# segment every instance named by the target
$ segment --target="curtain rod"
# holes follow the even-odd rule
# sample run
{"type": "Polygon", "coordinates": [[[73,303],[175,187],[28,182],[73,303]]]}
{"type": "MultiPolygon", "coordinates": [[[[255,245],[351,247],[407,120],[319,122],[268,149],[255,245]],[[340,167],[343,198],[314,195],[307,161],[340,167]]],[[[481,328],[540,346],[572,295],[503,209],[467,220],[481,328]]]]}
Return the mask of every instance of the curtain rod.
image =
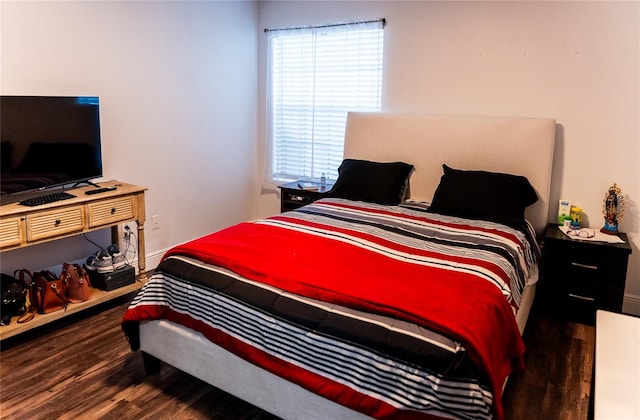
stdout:
{"type": "Polygon", "coordinates": [[[306,26],[290,27],[273,29],[265,28],[264,31],[265,33],[279,31],[295,30],[308,29],[314,29],[334,27],[351,25],[371,23],[377,22],[381,22],[384,28],[387,19],[383,18],[379,18],[381,19],[362,21],[348,22],[332,24],[321,25],[313,26],[306,26]]]}

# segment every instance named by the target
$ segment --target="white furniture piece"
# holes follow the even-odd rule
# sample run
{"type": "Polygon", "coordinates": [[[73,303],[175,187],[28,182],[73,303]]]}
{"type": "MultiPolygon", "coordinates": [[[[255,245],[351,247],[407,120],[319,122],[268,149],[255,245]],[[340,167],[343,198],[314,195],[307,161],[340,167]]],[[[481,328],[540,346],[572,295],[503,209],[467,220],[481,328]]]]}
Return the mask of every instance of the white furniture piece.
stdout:
{"type": "MultiPolygon", "coordinates": [[[[476,169],[516,174],[526,176],[538,194],[539,202],[527,209],[527,216],[540,236],[547,223],[556,126],[554,119],[448,116],[438,116],[414,114],[349,113],[346,128],[344,157],[386,162],[403,161],[414,165],[416,171],[411,175],[410,199],[430,201],[442,175],[443,163],[458,169],[476,169]]],[[[285,381],[245,361],[203,338],[202,334],[168,321],[161,320],[140,322],[140,350],[174,366],[272,413],[286,419],[323,419],[332,418],[349,419],[366,417],[361,414],[318,396],[294,384],[285,381]]],[[[535,283],[525,289],[517,320],[522,333],[535,293],[535,283]]]]}
{"type": "Polygon", "coordinates": [[[609,420],[640,419],[640,318],[608,311],[598,310],[596,314],[595,374],[594,420],[609,420]]]}

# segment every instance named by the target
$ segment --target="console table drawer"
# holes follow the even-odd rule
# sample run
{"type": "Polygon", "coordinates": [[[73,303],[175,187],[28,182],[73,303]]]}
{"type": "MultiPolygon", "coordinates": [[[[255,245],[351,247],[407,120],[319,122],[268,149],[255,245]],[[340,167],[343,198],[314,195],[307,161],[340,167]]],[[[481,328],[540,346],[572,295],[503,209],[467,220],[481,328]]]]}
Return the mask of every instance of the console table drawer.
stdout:
{"type": "Polygon", "coordinates": [[[37,213],[26,216],[27,228],[27,241],[35,241],[46,238],[58,236],[82,230],[84,225],[84,215],[82,206],[77,206],[54,211],[37,213]]]}
{"type": "Polygon", "coordinates": [[[9,246],[18,245],[22,242],[22,232],[20,220],[20,217],[15,217],[11,218],[0,220],[0,241],[1,247],[5,247],[9,246]]]}
{"type": "Polygon", "coordinates": [[[130,196],[111,200],[107,200],[96,203],[89,204],[88,208],[89,212],[89,227],[92,228],[113,223],[120,221],[132,219],[136,213],[135,210],[135,202],[133,196],[130,196]]]}

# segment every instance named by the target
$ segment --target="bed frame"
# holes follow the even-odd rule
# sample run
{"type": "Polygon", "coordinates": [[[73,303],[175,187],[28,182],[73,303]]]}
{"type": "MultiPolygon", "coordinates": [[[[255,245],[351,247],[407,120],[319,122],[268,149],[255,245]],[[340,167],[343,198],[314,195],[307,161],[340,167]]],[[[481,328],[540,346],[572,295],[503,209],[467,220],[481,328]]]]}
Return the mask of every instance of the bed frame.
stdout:
{"type": "MultiPolygon", "coordinates": [[[[411,175],[410,198],[421,201],[430,201],[441,176],[443,163],[458,169],[478,169],[522,175],[527,177],[538,194],[540,200],[527,210],[527,218],[539,234],[543,232],[549,216],[549,197],[556,127],[554,119],[439,116],[411,114],[349,113],[345,136],[345,158],[355,158],[379,161],[403,161],[415,165],[415,173],[411,175]]],[[[199,333],[165,320],[140,323],[140,342],[148,374],[158,370],[161,360],[271,413],[286,419],[363,419],[367,416],[323,398],[251,364],[207,340],[199,333]]],[[[525,288],[519,312],[516,318],[522,334],[535,293],[535,284],[525,288]]]]}

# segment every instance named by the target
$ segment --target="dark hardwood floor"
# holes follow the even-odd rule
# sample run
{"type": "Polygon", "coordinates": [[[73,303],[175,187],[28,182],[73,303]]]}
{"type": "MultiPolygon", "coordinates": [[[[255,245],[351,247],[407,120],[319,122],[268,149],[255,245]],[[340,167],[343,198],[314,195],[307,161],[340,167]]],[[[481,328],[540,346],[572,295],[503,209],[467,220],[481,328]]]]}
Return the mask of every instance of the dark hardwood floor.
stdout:
{"type": "MultiPolygon", "coordinates": [[[[158,376],[145,377],[140,354],[131,352],[118,324],[127,306],[127,300],[121,300],[116,305],[87,313],[70,321],[61,322],[46,330],[3,343],[0,355],[0,418],[5,419],[68,419],[89,418],[120,419],[127,418],[146,419],[273,419],[270,415],[165,364],[158,376]]],[[[525,333],[527,370],[513,375],[509,380],[503,398],[507,419],[575,420],[588,418],[595,339],[595,328],[578,324],[554,321],[533,312],[525,333]]]]}
{"type": "Polygon", "coordinates": [[[524,338],[527,349],[525,356],[525,370],[511,375],[504,392],[503,402],[507,419],[579,420],[592,418],[591,405],[593,371],[595,351],[595,327],[571,322],[561,321],[533,313],[530,318],[524,333],[524,338]]]}

